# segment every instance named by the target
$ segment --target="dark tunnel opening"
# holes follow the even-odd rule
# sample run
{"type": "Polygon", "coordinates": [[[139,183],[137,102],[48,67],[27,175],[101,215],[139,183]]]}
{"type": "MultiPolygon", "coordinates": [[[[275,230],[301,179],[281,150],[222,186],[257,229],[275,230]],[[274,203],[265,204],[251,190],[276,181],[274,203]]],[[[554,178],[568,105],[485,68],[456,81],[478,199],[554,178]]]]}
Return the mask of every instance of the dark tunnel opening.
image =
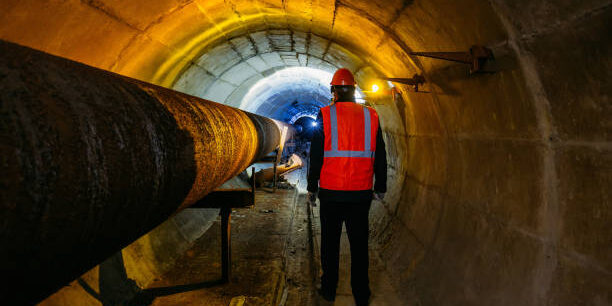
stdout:
{"type": "Polygon", "coordinates": [[[294,125],[297,135],[298,139],[304,141],[309,141],[312,137],[314,130],[318,127],[315,119],[309,116],[305,116],[297,119],[294,125]]]}

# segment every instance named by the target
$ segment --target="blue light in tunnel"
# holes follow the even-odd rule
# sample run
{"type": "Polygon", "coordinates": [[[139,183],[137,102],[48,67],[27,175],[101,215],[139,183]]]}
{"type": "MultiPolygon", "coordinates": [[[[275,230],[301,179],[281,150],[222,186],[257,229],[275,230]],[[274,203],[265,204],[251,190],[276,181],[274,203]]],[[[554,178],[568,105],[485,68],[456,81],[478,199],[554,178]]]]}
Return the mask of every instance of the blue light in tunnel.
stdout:
{"type": "MultiPolygon", "coordinates": [[[[330,86],[333,70],[329,71],[306,67],[291,67],[277,71],[254,83],[242,99],[241,109],[292,124],[299,118],[305,116],[315,118],[321,107],[328,105],[331,98],[330,86]]],[[[358,103],[364,103],[363,95],[358,87],[355,95],[358,103]]],[[[306,127],[311,128],[311,122],[306,127]]]]}
{"type": "Polygon", "coordinates": [[[314,122],[312,122],[312,126],[315,127],[318,125],[316,121],[314,122]]]}
{"type": "Polygon", "coordinates": [[[278,71],[260,80],[250,88],[243,98],[240,108],[252,112],[262,111],[262,115],[271,116],[276,108],[281,104],[292,103],[307,106],[304,104],[311,104],[319,106],[324,106],[331,97],[329,90],[329,84],[331,81],[333,71],[328,71],[307,67],[290,67],[278,71]]]}

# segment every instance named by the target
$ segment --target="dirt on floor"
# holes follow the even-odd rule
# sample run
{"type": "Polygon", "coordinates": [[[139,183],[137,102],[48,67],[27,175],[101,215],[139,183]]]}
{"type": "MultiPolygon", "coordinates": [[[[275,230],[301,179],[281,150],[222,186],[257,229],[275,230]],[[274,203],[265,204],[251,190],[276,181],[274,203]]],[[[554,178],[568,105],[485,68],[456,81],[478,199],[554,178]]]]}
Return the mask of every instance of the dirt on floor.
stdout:
{"type": "MultiPolygon", "coordinates": [[[[233,210],[231,218],[231,235],[232,261],[230,283],[221,283],[221,222],[219,217],[209,230],[185,253],[172,270],[146,288],[131,304],[138,305],[333,305],[322,300],[316,293],[316,289],[320,272],[318,253],[320,237],[318,218],[318,206],[311,209],[306,205],[305,196],[292,189],[280,189],[273,193],[269,189],[257,190],[255,207],[233,210]]],[[[385,275],[384,267],[373,253],[371,259],[371,274],[373,294],[372,305],[402,305],[401,301],[394,300],[395,295],[392,287],[385,275]]],[[[344,234],[342,241],[340,279],[337,298],[335,305],[353,305],[350,287],[350,257],[348,253],[348,242],[344,234]]]]}

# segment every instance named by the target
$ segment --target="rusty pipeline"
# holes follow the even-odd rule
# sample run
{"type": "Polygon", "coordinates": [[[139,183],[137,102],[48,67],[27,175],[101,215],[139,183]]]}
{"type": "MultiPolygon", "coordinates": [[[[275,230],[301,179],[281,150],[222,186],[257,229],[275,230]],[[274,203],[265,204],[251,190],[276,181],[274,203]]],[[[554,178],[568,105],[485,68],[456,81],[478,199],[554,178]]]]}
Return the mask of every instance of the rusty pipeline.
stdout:
{"type": "Polygon", "coordinates": [[[189,206],[266,154],[278,147],[280,139],[279,122],[216,103],[122,76],[0,40],[0,244],[1,250],[0,272],[6,281],[0,290],[0,300],[11,304],[36,303],[146,233],[178,211],[189,206]]]}
{"type": "MultiPolygon", "coordinates": [[[[301,158],[297,154],[293,154],[290,158],[288,162],[277,167],[277,176],[279,177],[303,167],[303,162],[301,158]]],[[[264,182],[273,181],[274,177],[274,167],[266,168],[260,170],[254,174],[256,187],[263,186],[264,182]]]]}

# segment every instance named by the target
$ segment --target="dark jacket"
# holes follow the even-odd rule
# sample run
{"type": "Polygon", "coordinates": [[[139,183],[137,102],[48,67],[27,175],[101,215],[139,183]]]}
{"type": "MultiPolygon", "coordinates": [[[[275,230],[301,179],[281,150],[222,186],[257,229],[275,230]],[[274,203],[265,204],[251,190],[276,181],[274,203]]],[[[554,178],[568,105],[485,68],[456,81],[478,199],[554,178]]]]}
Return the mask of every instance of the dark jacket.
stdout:
{"type": "MultiPolygon", "coordinates": [[[[318,196],[322,201],[345,202],[363,202],[372,200],[372,190],[352,191],[341,191],[324,189],[318,187],[321,169],[323,165],[324,151],[324,130],[321,110],[319,112],[316,120],[317,124],[311,142],[307,190],[310,192],[319,192],[318,196]]],[[[386,192],[387,172],[387,165],[385,144],[382,135],[381,127],[379,121],[379,126],[376,138],[376,146],[374,166],[374,174],[375,180],[374,187],[374,191],[381,193],[386,192]]]]}

